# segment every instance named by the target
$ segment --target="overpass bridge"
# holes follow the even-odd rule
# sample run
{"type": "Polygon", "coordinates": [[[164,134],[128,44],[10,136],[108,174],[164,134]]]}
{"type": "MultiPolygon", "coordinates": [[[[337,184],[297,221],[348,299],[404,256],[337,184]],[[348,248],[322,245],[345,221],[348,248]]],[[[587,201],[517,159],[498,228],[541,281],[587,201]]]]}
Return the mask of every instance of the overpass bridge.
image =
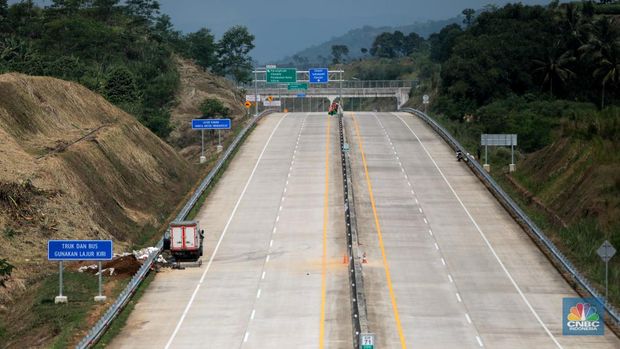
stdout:
{"type": "Polygon", "coordinates": [[[411,90],[417,86],[418,82],[414,80],[344,80],[337,78],[326,83],[310,83],[308,79],[298,79],[298,83],[307,83],[308,89],[301,90],[289,90],[287,83],[269,83],[264,80],[255,80],[254,82],[240,86],[248,95],[261,96],[261,97],[272,96],[274,100],[295,99],[303,98],[310,99],[328,99],[329,103],[346,98],[356,99],[375,98],[395,98],[395,108],[399,110],[409,99],[411,90]]]}

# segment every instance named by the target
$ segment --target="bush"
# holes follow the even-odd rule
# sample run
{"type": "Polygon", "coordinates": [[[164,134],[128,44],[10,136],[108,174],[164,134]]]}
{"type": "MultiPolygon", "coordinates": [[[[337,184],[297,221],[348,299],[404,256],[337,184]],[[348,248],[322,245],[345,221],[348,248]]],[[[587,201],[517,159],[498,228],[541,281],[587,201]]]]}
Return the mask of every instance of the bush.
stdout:
{"type": "Polygon", "coordinates": [[[118,66],[109,73],[106,80],[104,89],[105,91],[105,96],[113,103],[117,104],[125,102],[135,102],[140,96],[133,74],[125,66],[118,66]]]}
{"type": "Polygon", "coordinates": [[[231,111],[229,108],[225,107],[223,103],[218,99],[216,98],[206,98],[200,106],[200,110],[203,118],[209,118],[226,117],[230,115],[231,111]]]}
{"type": "Polygon", "coordinates": [[[10,277],[12,272],[14,268],[15,267],[11,264],[5,259],[0,259],[0,285],[4,287],[5,286],[4,282],[10,277]]]}

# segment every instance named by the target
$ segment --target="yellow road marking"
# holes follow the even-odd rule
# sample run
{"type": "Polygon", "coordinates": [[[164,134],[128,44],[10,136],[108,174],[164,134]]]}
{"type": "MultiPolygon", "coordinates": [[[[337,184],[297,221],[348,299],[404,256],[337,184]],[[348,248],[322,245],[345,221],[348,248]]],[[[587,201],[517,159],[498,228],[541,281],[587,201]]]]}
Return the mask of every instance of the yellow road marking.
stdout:
{"type": "Polygon", "coordinates": [[[325,163],[325,185],[323,219],[322,252],[322,273],[321,296],[320,330],[319,339],[319,348],[324,349],[324,338],[325,330],[324,326],[325,316],[326,290],[327,246],[327,238],[328,216],[329,212],[328,209],[329,187],[329,165],[330,131],[330,118],[328,117],[327,121],[326,140],[325,163]]]}
{"type": "Polygon", "coordinates": [[[381,228],[380,226],[377,212],[371,183],[364,151],[363,148],[363,143],[360,135],[359,126],[355,116],[352,113],[352,120],[353,118],[359,148],[362,158],[363,165],[373,214],[380,247],[382,255],[384,268],[393,311],[402,349],[406,349],[407,347],[401,324],[396,300],[393,289],[390,272],[383,241],[381,228]]]}

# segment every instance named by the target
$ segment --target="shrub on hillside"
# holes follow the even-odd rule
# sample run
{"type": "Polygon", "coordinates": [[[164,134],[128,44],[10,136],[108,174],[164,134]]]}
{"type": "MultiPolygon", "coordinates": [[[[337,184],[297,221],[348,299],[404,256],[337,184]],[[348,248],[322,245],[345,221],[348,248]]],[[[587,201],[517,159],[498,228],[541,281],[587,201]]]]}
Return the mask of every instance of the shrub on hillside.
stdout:
{"type": "Polygon", "coordinates": [[[211,118],[226,117],[231,114],[231,110],[225,106],[219,99],[215,98],[206,98],[200,106],[200,110],[203,118],[211,118]]]}

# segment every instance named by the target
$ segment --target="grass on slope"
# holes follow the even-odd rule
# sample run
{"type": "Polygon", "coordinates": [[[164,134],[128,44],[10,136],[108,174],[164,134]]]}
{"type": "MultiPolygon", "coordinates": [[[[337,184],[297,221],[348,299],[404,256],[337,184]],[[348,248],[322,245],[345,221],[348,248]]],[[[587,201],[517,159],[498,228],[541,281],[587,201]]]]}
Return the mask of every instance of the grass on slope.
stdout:
{"type": "MultiPolygon", "coordinates": [[[[523,157],[517,154],[517,172],[512,174],[513,178],[563,219],[568,226],[561,225],[543,209],[516,189],[506,178],[508,164],[510,163],[510,150],[506,148],[489,148],[489,160],[492,170],[491,175],[584,275],[604,294],[605,284],[605,265],[595,252],[605,240],[609,240],[620,251],[620,222],[616,213],[620,206],[620,162],[617,151],[613,151],[615,144],[610,144],[605,135],[601,136],[601,125],[595,135],[588,136],[587,132],[595,132],[586,123],[584,134],[578,135],[579,127],[571,131],[572,136],[559,140],[540,151],[529,155],[527,161],[522,161],[523,157]]],[[[476,126],[464,124],[438,116],[434,117],[473,154],[476,155],[481,131],[476,126]]],[[[620,305],[620,256],[616,255],[609,263],[609,299],[616,306],[620,305]]]]}

